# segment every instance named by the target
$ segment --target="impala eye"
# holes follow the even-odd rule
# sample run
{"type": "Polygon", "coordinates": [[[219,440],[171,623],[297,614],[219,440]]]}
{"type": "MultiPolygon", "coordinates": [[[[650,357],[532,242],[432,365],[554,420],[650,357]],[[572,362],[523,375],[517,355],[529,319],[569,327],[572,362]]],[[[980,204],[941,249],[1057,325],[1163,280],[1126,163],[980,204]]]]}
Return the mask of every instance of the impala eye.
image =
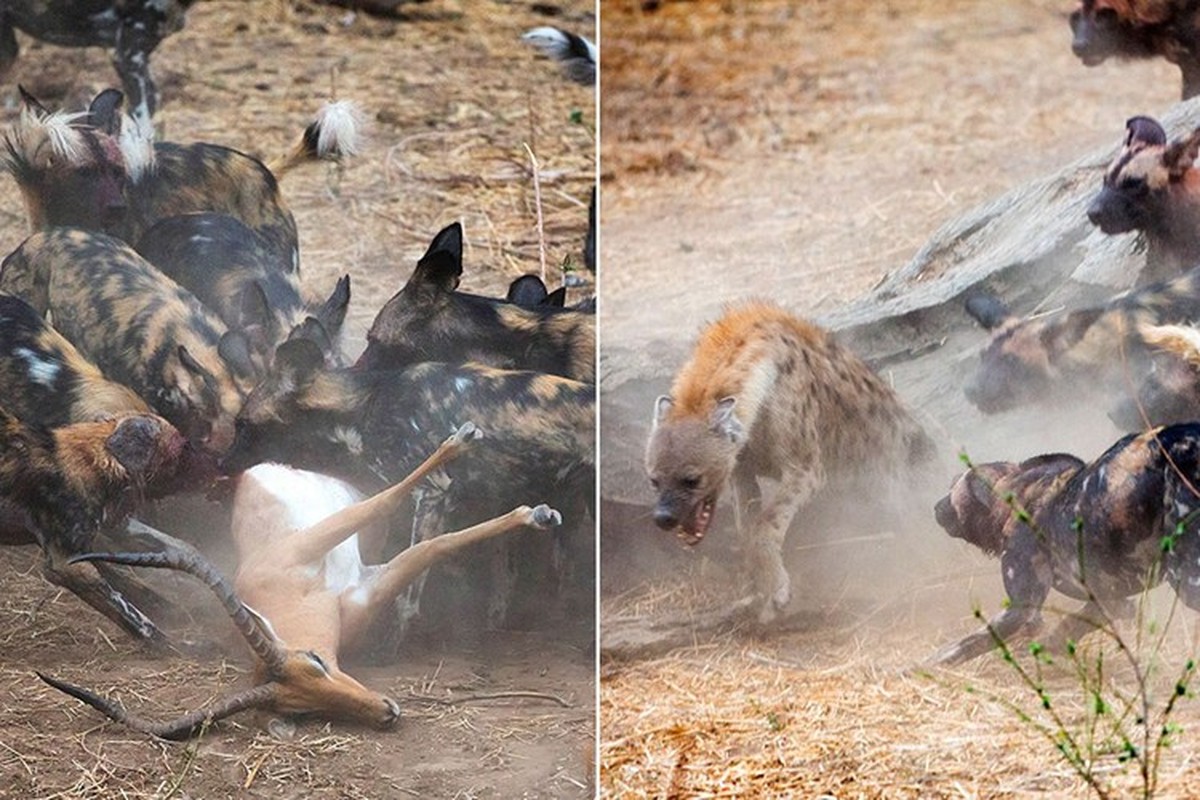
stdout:
{"type": "Polygon", "coordinates": [[[315,651],[305,651],[304,655],[318,668],[325,674],[329,674],[329,670],[328,667],[321,657],[315,651]]]}

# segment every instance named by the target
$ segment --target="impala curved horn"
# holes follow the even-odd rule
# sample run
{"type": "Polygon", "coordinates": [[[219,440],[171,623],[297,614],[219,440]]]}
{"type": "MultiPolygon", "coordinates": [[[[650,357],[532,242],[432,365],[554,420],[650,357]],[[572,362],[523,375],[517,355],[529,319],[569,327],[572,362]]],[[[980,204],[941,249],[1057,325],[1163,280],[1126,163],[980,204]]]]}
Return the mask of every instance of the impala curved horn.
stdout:
{"type": "Polygon", "coordinates": [[[210,709],[191,712],[168,722],[154,722],[130,713],[120,704],[90,691],[39,672],[38,677],[47,684],[81,701],[99,711],[107,717],[132,729],[164,739],[175,741],[185,740],[193,737],[210,724],[246,709],[262,706],[274,699],[277,685],[272,682],[253,687],[231,695],[210,709]]]}
{"type": "Polygon", "coordinates": [[[207,585],[217,597],[255,654],[267,667],[270,675],[277,674],[287,659],[287,652],[274,633],[267,620],[242,602],[227,579],[196,551],[173,547],[160,552],[130,553],[87,553],[75,556],[67,562],[98,561],[140,567],[171,569],[192,575],[207,585]]]}

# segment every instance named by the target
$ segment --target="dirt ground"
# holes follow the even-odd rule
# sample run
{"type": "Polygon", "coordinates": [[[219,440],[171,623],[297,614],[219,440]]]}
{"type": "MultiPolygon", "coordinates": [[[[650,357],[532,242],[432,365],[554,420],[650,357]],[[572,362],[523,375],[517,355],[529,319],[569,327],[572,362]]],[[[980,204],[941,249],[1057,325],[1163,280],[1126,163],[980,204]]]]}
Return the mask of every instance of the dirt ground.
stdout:
{"type": "MultiPolygon", "coordinates": [[[[611,3],[602,6],[602,349],[617,344],[655,352],[654,342],[689,339],[731,299],[764,295],[815,318],[843,307],[903,265],[940,224],[991,197],[1121,139],[1127,116],[1160,113],[1179,97],[1179,71],[1164,63],[1114,63],[1087,70],[1069,53],[1068,0],[998,3],[975,0],[611,3]]],[[[993,657],[926,677],[913,667],[977,625],[972,609],[997,612],[1003,596],[998,564],[945,537],[932,520],[927,497],[917,518],[792,542],[793,579],[804,613],[792,629],[761,637],[744,630],[660,657],[604,665],[601,680],[601,788],[611,796],[834,797],[840,798],[1085,796],[1086,791],[1048,741],[1004,704],[1037,707],[1010,667],[993,657]]],[[[994,418],[959,413],[963,369],[985,335],[965,329],[944,357],[897,369],[889,378],[951,454],[964,446],[977,461],[1065,449],[1093,458],[1116,436],[1100,409],[1030,410],[994,418]]],[[[724,600],[729,552],[727,510],[701,548],[685,553],[636,513],[602,520],[602,622],[708,606],[724,600]],[[609,543],[636,540],[638,549],[614,554],[609,543]]],[[[1160,797],[1195,797],[1195,704],[1189,697],[1177,719],[1184,728],[1161,767],[1160,797]]],[[[1173,672],[1189,658],[1187,625],[1176,625],[1154,690],[1158,703],[1170,696],[1173,672]]],[[[1046,678],[1071,725],[1087,718],[1069,669],[1046,678]]],[[[1110,753],[1102,760],[1104,774],[1124,797],[1137,778],[1110,753]]],[[[945,476],[921,492],[943,492],[956,465],[949,462],[945,476]]]]}
{"type": "MultiPolygon", "coordinates": [[[[540,269],[535,193],[527,144],[539,160],[548,284],[559,284],[563,266],[579,266],[595,169],[595,95],[561,79],[556,68],[518,41],[522,31],[549,23],[595,35],[594,5],[583,0],[540,3],[499,0],[440,0],[403,6],[401,19],[382,20],[300,0],[208,0],[195,4],[183,32],[165,41],[151,58],[164,101],[156,122],[164,139],[218,142],[269,158],[291,143],[321,103],[332,96],[356,100],[366,109],[368,145],[362,155],[342,168],[319,166],[288,176],[282,189],[298,220],[303,283],[323,297],[343,272],[354,282],[345,351],[355,357],[377,309],[399,288],[439,228],[462,220],[466,236],[464,289],[501,295],[512,277],[540,269]]],[[[405,716],[396,732],[380,733],[309,721],[281,738],[266,732],[265,721],[248,714],[209,731],[194,745],[163,744],[128,732],[38,682],[36,668],[112,693],[149,716],[163,717],[201,704],[246,681],[250,660],[244,646],[226,642],[212,654],[187,657],[143,653],[82,603],[41,579],[32,547],[0,550],[4,597],[0,609],[0,796],[17,798],[84,797],[590,797],[594,736],[594,665],[587,619],[571,630],[495,631],[467,640],[413,643],[396,662],[358,667],[363,682],[400,700],[405,716]],[[566,705],[535,698],[448,702],[474,695],[520,690],[554,695],[566,705]]],[[[19,82],[50,107],[80,108],[94,93],[117,81],[104,51],[51,48],[21,36],[22,56],[0,90],[0,126],[17,118],[19,82]]],[[[178,625],[181,636],[222,641],[231,628],[201,593],[178,625]]],[[[0,197],[0,251],[11,251],[28,232],[19,197],[11,181],[0,197]]],[[[210,531],[204,545],[220,556],[222,535],[210,531]]]]}

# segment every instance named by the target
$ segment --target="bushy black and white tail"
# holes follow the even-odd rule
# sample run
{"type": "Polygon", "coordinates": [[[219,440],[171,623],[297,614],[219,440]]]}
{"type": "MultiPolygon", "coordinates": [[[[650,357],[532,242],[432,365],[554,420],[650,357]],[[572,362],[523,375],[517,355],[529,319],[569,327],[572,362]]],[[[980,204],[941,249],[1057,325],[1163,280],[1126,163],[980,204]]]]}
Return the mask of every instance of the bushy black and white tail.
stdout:
{"type": "Polygon", "coordinates": [[[304,163],[322,160],[339,160],[345,157],[357,155],[361,148],[362,112],[356,104],[350,101],[336,101],[323,106],[312,123],[307,126],[302,135],[288,153],[272,161],[268,166],[277,179],[293,168],[304,163]]]}
{"type": "Polygon", "coordinates": [[[563,64],[564,72],[570,80],[585,85],[593,85],[596,79],[597,51],[594,45],[588,40],[575,34],[552,27],[541,27],[530,30],[521,39],[537,48],[547,56],[563,64]]]}

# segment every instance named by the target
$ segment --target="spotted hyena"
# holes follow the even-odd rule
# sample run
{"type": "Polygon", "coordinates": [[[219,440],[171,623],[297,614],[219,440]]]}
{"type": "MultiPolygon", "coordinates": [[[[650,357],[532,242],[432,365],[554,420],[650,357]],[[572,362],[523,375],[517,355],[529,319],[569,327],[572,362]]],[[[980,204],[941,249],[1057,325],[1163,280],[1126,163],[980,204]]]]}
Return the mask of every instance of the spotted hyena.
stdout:
{"type": "Polygon", "coordinates": [[[760,620],[768,623],[790,601],[791,587],[781,554],[785,536],[795,514],[833,479],[866,474],[901,475],[905,467],[930,460],[935,450],[932,441],[904,408],[894,392],[861,360],[837,343],[826,331],[766,302],[751,302],[734,307],[702,332],[690,361],[678,372],[670,395],[657,398],[646,458],[647,475],[659,495],[654,515],[657,526],[675,531],[686,545],[697,545],[707,533],[720,493],[731,479],[741,508],[752,515],[744,536],[753,589],[762,602],[760,620]],[[761,476],[778,479],[778,489],[764,501],[757,481],[761,476]]]}

